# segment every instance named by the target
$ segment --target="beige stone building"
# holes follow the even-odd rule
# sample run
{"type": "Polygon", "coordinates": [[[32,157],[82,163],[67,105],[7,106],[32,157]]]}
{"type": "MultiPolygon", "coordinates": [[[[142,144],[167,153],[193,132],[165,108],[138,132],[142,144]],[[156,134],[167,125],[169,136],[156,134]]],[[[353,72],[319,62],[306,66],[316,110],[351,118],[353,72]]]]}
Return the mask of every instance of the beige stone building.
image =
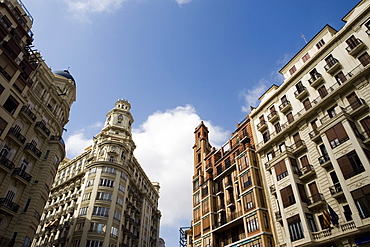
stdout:
{"type": "Polygon", "coordinates": [[[338,247],[361,246],[369,246],[370,240],[370,118],[369,110],[370,98],[370,58],[369,54],[370,40],[370,1],[362,0],[343,18],[344,26],[338,31],[327,25],[314,36],[280,71],[284,76],[284,82],[279,86],[273,85],[260,98],[260,105],[250,113],[256,145],[256,152],[260,158],[263,176],[267,186],[270,215],[274,220],[276,246],[334,246],[338,247]]]}
{"type": "Polygon", "coordinates": [[[193,210],[192,229],[184,232],[184,240],[188,246],[201,247],[248,246],[263,246],[274,247],[273,234],[272,235],[273,225],[267,207],[261,174],[261,169],[256,157],[250,119],[248,117],[239,124],[229,140],[219,149],[213,148],[209,142],[207,127],[202,123],[195,129],[194,160],[193,193],[193,210]]]}
{"type": "Polygon", "coordinates": [[[1,0],[0,5],[0,246],[29,246],[33,238],[49,195],[50,188],[57,170],[59,163],[65,156],[65,149],[62,137],[63,127],[68,121],[70,108],[76,97],[75,81],[68,71],[60,71],[52,73],[36,50],[32,48],[33,35],[31,31],[33,19],[21,1],[11,0],[1,0]]]}
{"type": "Polygon", "coordinates": [[[37,235],[32,246],[61,246],[122,247],[158,247],[159,231],[161,213],[158,209],[159,191],[159,183],[151,182],[133,154],[135,146],[131,133],[131,126],[134,120],[130,112],[131,104],[125,100],[118,100],[112,110],[107,113],[105,125],[99,134],[94,137],[92,146],[80,155],[71,160],[67,160],[59,166],[56,178],[51,190],[51,195],[44,211],[37,231],[37,235]]]}

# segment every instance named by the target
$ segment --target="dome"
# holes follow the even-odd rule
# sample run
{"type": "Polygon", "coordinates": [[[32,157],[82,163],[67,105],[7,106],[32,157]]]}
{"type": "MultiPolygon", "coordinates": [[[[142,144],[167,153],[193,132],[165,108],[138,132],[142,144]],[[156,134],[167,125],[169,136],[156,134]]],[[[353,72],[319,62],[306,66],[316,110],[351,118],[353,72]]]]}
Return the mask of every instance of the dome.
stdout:
{"type": "Polygon", "coordinates": [[[68,70],[65,70],[61,71],[56,71],[52,72],[56,75],[59,75],[68,79],[72,80],[74,82],[74,86],[75,84],[76,86],[75,81],[73,77],[68,70]]]}

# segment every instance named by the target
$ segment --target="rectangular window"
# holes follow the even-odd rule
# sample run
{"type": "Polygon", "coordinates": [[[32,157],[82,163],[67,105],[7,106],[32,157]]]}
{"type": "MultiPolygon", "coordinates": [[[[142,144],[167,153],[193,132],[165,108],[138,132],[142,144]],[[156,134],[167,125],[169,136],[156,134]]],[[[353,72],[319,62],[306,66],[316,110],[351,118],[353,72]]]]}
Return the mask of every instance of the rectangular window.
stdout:
{"type": "Polygon", "coordinates": [[[281,132],[282,128],[281,130],[281,126],[279,122],[274,125],[276,133],[277,133],[281,132]]]}
{"type": "Polygon", "coordinates": [[[287,219],[289,231],[291,239],[292,242],[300,239],[304,238],[304,235],[301,222],[299,215],[296,215],[287,219]]]}
{"type": "Polygon", "coordinates": [[[89,200],[90,200],[91,196],[91,192],[89,193],[87,193],[83,194],[82,199],[82,201],[89,200]]]}
{"type": "Polygon", "coordinates": [[[295,64],[289,71],[290,75],[294,74],[296,71],[297,70],[295,64]]]}
{"type": "Polygon", "coordinates": [[[255,231],[259,229],[259,224],[257,214],[256,214],[252,216],[251,216],[246,219],[247,223],[247,229],[248,233],[255,231]]]}
{"type": "Polygon", "coordinates": [[[109,213],[109,208],[101,207],[94,207],[92,215],[99,216],[108,217],[109,213]]]}
{"type": "Polygon", "coordinates": [[[10,114],[14,114],[14,113],[16,110],[19,104],[19,103],[11,94],[6,101],[3,106],[5,110],[7,110],[10,114]]]}
{"type": "Polygon", "coordinates": [[[317,49],[320,49],[325,43],[323,39],[321,39],[316,45],[317,49]]]}
{"type": "Polygon", "coordinates": [[[287,114],[286,117],[289,124],[293,122],[294,120],[294,118],[292,112],[291,112],[287,114]]]}
{"type": "Polygon", "coordinates": [[[319,88],[318,89],[319,94],[321,98],[323,98],[328,95],[328,93],[326,88],[324,85],[319,88]]]}
{"type": "Polygon", "coordinates": [[[337,160],[338,163],[345,179],[351,178],[352,177],[365,171],[365,170],[355,150],[343,156],[338,159],[337,160]]]}
{"type": "Polygon", "coordinates": [[[202,213],[205,214],[209,212],[209,199],[207,199],[203,201],[202,204],[202,213]]]}
{"type": "Polygon", "coordinates": [[[305,63],[310,57],[311,56],[307,53],[302,57],[302,61],[305,63]]]}
{"type": "Polygon", "coordinates": [[[99,186],[103,186],[113,188],[114,184],[114,181],[113,180],[105,179],[100,179],[100,183],[99,186]]]}
{"type": "Polygon", "coordinates": [[[97,192],[96,200],[100,200],[111,201],[112,197],[112,194],[103,192],[97,192]]]}
{"type": "Polygon", "coordinates": [[[243,190],[247,189],[248,188],[252,185],[252,181],[250,173],[250,171],[246,172],[241,178],[241,179],[243,186],[243,190]]]}
{"type": "Polygon", "coordinates": [[[117,221],[120,221],[121,217],[121,213],[120,213],[116,211],[114,211],[114,214],[113,219],[117,221]]]}
{"type": "Polygon", "coordinates": [[[325,132],[325,133],[332,148],[334,148],[338,146],[348,140],[349,138],[342,124],[343,123],[338,123],[333,127],[325,132]]]}
{"type": "Polygon", "coordinates": [[[246,211],[248,211],[250,209],[254,208],[254,200],[253,191],[252,189],[249,193],[243,196],[244,203],[246,211]]]}
{"type": "Polygon", "coordinates": [[[90,226],[90,231],[95,233],[104,234],[106,231],[106,225],[102,223],[92,222],[90,226]]]}
{"type": "Polygon", "coordinates": [[[308,203],[308,199],[307,194],[305,188],[303,184],[297,184],[298,189],[300,196],[302,202],[308,203]]]}
{"type": "Polygon", "coordinates": [[[2,118],[0,116],[0,136],[5,129],[8,123],[2,118]]]}
{"type": "Polygon", "coordinates": [[[103,247],[103,242],[99,241],[91,240],[87,240],[86,247],[103,247]]]}
{"type": "Polygon", "coordinates": [[[366,52],[357,58],[359,59],[359,60],[363,66],[367,66],[370,62],[370,57],[368,53],[366,52]]]}
{"type": "Polygon", "coordinates": [[[343,84],[347,79],[343,72],[342,71],[340,72],[334,76],[334,77],[339,85],[343,84]]]}
{"type": "Polygon", "coordinates": [[[94,179],[91,179],[87,181],[86,186],[86,187],[90,187],[93,186],[94,182],[94,179]]]}
{"type": "Polygon", "coordinates": [[[117,204],[122,206],[123,204],[123,199],[119,197],[117,197],[116,204],[117,204]]]}
{"type": "Polygon", "coordinates": [[[263,139],[265,143],[269,141],[270,140],[270,136],[269,131],[267,131],[263,133],[263,139]]]}
{"type": "Polygon", "coordinates": [[[288,172],[286,166],[284,158],[283,160],[282,160],[274,166],[276,177],[277,175],[277,180],[280,180],[285,177],[288,176],[288,172]]]}
{"type": "Polygon", "coordinates": [[[283,204],[284,209],[285,208],[296,203],[295,199],[291,185],[288,186],[281,190],[280,191],[283,204]]]}
{"type": "Polygon", "coordinates": [[[200,194],[198,191],[194,196],[194,205],[195,205],[200,203],[200,194]]]}
{"type": "Polygon", "coordinates": [[[112,237],[117,238],[118,236],[119,231],[118,228],[112,226],[111,231],[111,235],[112,237]]]}
{"type": "Polygon", "coordinates": [[[307,100],[306,98],[303,102],[304,107],[306,111],[310,109],[312,106],[310,101],[308,97],[307,100]]]}
{"type": "Polygon", "coordinates": [[[102,173],[116,174],[116,168],[108,167],[103,167],[102,169],[102,173]]]}
{"type": "Polygon", "coordinates": [[[84,208],[80,208],[79,215],[80,216],[88,214],[87,213],[88,207],[82,207],[84,208]]]}

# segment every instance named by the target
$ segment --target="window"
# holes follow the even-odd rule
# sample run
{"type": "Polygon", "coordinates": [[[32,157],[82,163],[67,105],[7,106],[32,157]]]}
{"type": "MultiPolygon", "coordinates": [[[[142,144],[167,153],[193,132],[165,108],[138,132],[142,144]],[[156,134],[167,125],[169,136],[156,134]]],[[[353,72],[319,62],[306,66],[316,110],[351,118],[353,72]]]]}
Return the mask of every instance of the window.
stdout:
{"type": "Polygon", "coordinates": [[[203,201],[202,204],[202,213],[205,214],[209,212],[209,199],[207,199],[203,201]]]}
{"type": "Polygon", "coordinates": [[[327,64],[325,67],[327,71],[328,68],[330,68],[338,62],[332,55],[330,55],[326,58],[325,59],[325,60],[327,64]]]}
{"type": "Polygon", "coordinates": [[[312,106],[310,101],[308,97],[307,99],[304,100],[303,103],[305,110],[309,110],[312,106]]]}
{"type": "Polygon", "coordinates": [[[82,223],[77,223],[75,229],[75,231],[79,231],[83,230],[84,226],[84,222],[80,222],[82,223]]]}
{"type": "Polygon", "coordinates": [[[359,60],[363,66],[367,66],[370,62],[370,57],[368,53],[366,52],[357,58],[359,59],[359,60]]]}
{"type": "Polygon", "coordinates": [[[200,220],[200,216],[201,212],[200,211],[200,207],[197,207],[193,212],[194,216],[194,220],[195,222],[200,220]]]}
{"type": "Polygon", "coordinates": [[[116,174],[116,168],[108,167],[103,167],[102,169],[102,173],[116,174]]]}
{"type": "Polygon", "coordinates": [[[302,57],[302,61],[305,63],[310,57],[311,56],[307,53],[302,57]]]}
{"type": "Polygon", "coordinates": [[[5,88],[0,84],[0,95],[1,95],[5,88]]]}
{"type": "Polygon", "coordinates": [[[87,240],[86,247],[103,247],[103,242],[99,241],[91,240],[87,240]]]}
{"type": "Polygon", "coordinates": [[[30,245],[30,238],[26,236],[23,243],[22,247],[29,247],[30,245]]]}
{"type": "Polygon", "coordinates": [[[279,122],[274,125],[274,126],[276,133],[282,132],[281,131],[281,126],[279,122]]]}
{"type": "Polygon", "coordinates": [[[247,229],[248,233],[255,231],[259,229],[259,224],[257,214],[256,214],[252,216],[251,216],[246,219],[247,223],[247,229]]]}
{"type": "Polygon", "coordinates": [[[328,93],[326,88],[324,85],[322,86],[319,88],[318,87],[318,92],[321,98],[323,98],[328,95],[328,93]]]}
{"type": "Polygon", "coordinates": [[[126,191],[125,190],[125,187],[121,184],[119,184],[119,186],[118,190],[122,192],[126,191]]]}
{"type": "Polygon", "coordinates": [[[349,103],[353,111],[354,110],[356,109],[362,105],[362,103],[354,91],[353,93],[352,93],[347,96],[346,95],[347,100],[349,103]]]}
{"type": "Polygon", "coordinates": [[[87,181],[86,186],[86,187],[90,187],[93,186],[94,182],[94,179],[91,179],[87,181]]]}
{"type": "Polygon", "coordinates": [[[354,200],[359,213],[361,218],[369,218],[370,216],[370,185],[367,185],[363,187],[355,190],[351,192],[351,194],[354,200]]]}
{"type": "Polygon", "coordinates": [[[327,111],[329,118],[332,118],[337,115],[336,111],[335,110],[336,106],[332,106],[334,107],[329,108],[327,111]]]}
{"type": "Polygon", "coordinates": [[[123,199],[119,197],[117,197],[116,204],[117,204],[122,206],[123,204],[123,199]]]}
{"type": "Polygon", "coordinates": [[[250,175],[250,171],[249,171],[245,173],[244,174],[241,178],[241,179],[243,186],[243,190],[244,190],[251,186],[252,184],[252,180],[250,175]]]}
{"type": "Polygon", "coordinates": [[[113,219],[117,221],[120,221],[121,217],[121,213],[120,213],[116,211],[114,211],[114,214],[113,219]]]}
{"type": "Polygon", "coordinates": [[[92,215],[99,216],[108,217],[109,212],[109,208],[101,207],[95,207],[94,206],[92,215]]]}
{"type": "Polygon", "coordinates": [[[323,39],[321,39],[316,45],[317,49],[320,49],[325,43],[323,39]]]}
{"type": "Polygon", "coordinates": [[[360,44],[359,40],[353,35],[348,39],[347,38],[346,42],[348,46],[347,50],[353,50],[353,48],[354,48],[360,44]]]}
{"type": "Polygon", "coordinates": [[[316,68],[313,69],[313,70],[309,72],[309,73],[311,77],[310,85],[312,82],[313,81],[314,81],[318,79],[321,75],[321,74],[317,72],[316,68]]]}
{"type": "Polygon", "coordinates": [[[278,181],[287,176],[288,176],[288,172],[286,167],[285,160],[283,159],[274,166],[275,171],[277,178],[278,181]]]}
{"type": "Polygon", "coordinates": [[[200,200],[200,194],[198,191],[194,196],[194,205],[199,204],[200,200]]]}
{"type": "Polygon", "coordinates": [[[82,207],[84,208],[80,208],[79,212],[79,216],[86,215],[87,213],[88,207],[82,207]]]}
{"type": "Polygon", "coordinates": [[[291,112],[287,114],[286,117],[289,124],[293,122],[294,120],[294,118],[292,112],[291,112]]]}
{"type": "Polygon", "coordinates": [[[338,163],[345,179],[347,179],[352,177],[365,171],[365,170],[356,152],[357,151],[353,151],[343,156],[338,159],[337,160],[338,163]]]}
{"type": "Polygon", "coordinates": [[[304,238],[303,230],[302,227],[299,215],[296,215],[287,219],[289,231],[291,239],[291,241],[295,241],[304,238]]]}
{"type": "Polygon", "coordinates": [[[308,225],[309,228],[311,232],[316,232],[318,231],[316,225],[312,214],[308,213],[306,213],[306,217],[308,225]]]}
{"type": "Polygon", "coordinates": [[[14,114],[14,113],[16,110],[19,104],[19,103],[11,94],[6,101],[3,106],[5,110],[7,110],[10,114],[14,114]]]}
{"type": "Polygon", "coordinates": [[[203,232],[208,232],[210,229],[210,218],[209,216],[207,217],[203,219],[202,218],[203,232]]]}
{"type": "Polygon", "coordinates": [[[106,225],[102,223],[92,222],[90,226],[90,231],[93,232],[102,234],[106,232],[106,225]]]}
{"type": "Polygon", "coordinates": [[[267,131],[263,133],[263,139],[265,143],[269,141],[270,140],[270,136],[269,131],[267,131]]]}
{"type": "Polygon", "coordinates": [[[7,123],[4,119],[0,117],[0,136],[5,129],[7,125],[7,123]]]}
{"type": "Polygon", "coordinates": [[[285,189],[280,190],[281,197],[282,199],[284,209],[285,208],[296,203],[295,199],[291,185],[288,186],[284,188],[285,189]]]}
{"type": "Polygon", "coordinates": [[[96,200],[100,200],[111,201],[112,197],[112,194],[103,192],[97,192],[96,200]]]}
{"type": "Polygon", "coordinates": [[[333,127],[325,132],[328,140],[332,148],[334,148],[338,146],[343,143],[349,139],[347,134],[342,124],[343,123],[338,123],[333,127]]]}
{"type": "Polygon", "coordinates": [[[201,190],[202,198],[203,198],[208,195],[208,186],[204,186],[201,190]]]}
{"type": "Polygon", "coordinates": [[[96,173],[97,169],[98,168],[94,167],[89,170],[89,174],[91,174],[96,173]]]}
{"type": "Polygon", "coordinates": [[[338,83],[340,85],[344,83],[347,79],[343,72],[342,71],[340,72],[334,76],[334,77],[338,83]]]}
{"type": "Polygon", "coordinates": [[[82,201],[89,200],[90,200],[91,196],[91,192],[89,193],[87,193],[83,194],[82,199],[82,201]]]}
{"type": "Polygon", "coordinates": [[[290,75],[294,74],[296,71],[297,70],[295,64],[289,71],[290,75]]]}
{"type": "Polygon", "coordinates": [[[297,90],[298,94],[304,91],[305,89],[305,88],[300,80],[295,86],[297,90]]]}
{"type": "Polygon", "coordinates": [[[249,194],[244,195],[243,198],[244,202],[244,206],[246,210],[246,211],[252,208],[254,208],[254,201],[253,190],[252,190],[247,193],[249,194]]]}
{"type": "Polygon", "coordinates": [[[111,236],[117,238],[118,236],[118,232],[119,232],[118,228],[112,226],[111,231],[111,236]]]}
{"type": "Polygon", "coordinates": [[[351,209],[350,209],[349,205],[345,205],[344,207],[343,205],[344,216],[345,214],[346,221],[351,221],[353,220],[352,215],[351,209]]]}
{"type": "Polygon", "coordinates": [[[103,186],[113,188],[114,184],[114,181],[113,180],[105,179],[100,179],[100,183],[99,186],[103,186]]]}
{"type": "Polygon", "coordinates": [[[308,203],[308,199],[305,188],[303,184],[297,184],[298,189],[300,197],[302,202],[308,203]]]}

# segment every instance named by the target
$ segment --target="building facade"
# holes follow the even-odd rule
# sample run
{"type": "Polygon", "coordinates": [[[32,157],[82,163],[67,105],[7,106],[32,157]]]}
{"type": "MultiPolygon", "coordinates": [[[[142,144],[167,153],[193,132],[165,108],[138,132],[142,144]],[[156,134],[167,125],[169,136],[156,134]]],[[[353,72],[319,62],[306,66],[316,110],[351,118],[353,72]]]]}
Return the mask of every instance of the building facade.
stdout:
{"type": "Polygon", "coordinates": [[[32,48],[33,35],[31,31],[33,19],[21,1],[11,0],[1,0],[0,5],[0,157],[0,246],[29,246],[35,234],[40,218],[49,195],[49,191],[58,167],[59,163],[65,156],[65,149],[62,137],[63,127],[68,121],[70,108],[76,97],[75,81],[68,71],[60,71],[52,73],[36,50],[32,48]]]}
{"type": "Polygon", "coordinates": [[[159,191],[159,183],[151,182],[132,153],[136,147],[132,139],[131,126],[134,120],[130,112],[131,104],[125,100],[118,100],[112,110],[107,113],[105,125],[99,134],[94,137],[92,146],[83,153],[72,160],[67,160],[59,166],[56,178],[51,190],[51,195],[43,213],[36,237],[32,246],[81,246],[101,247],[123,246],[158,247],[159,231],[161,213],[158,209],[159,191]]]}
{"type": "Polygon", "coordinates": [[[201,247],[212,246],[216,247],[231,246],[274,246],[272,231],[273,226],[267,208],[267,204],[259,164],[256,157],[250,119],[247,117],[237,128],[225,145],[217,150],[209,144],[208,130],[203,122],[195,129],[194,162],[193,191],[193,209],[192,232],[186,231],[187,246],[201,247]]]}
{"type": "Polygon", "coordinates": [[[345,23],[342,29],[338,31],[327,25],[292,58],[280,71],[284,76],[284,81],[280,86],[274,85],[262,95],[260,105],[251,111],[250,116],[256,143],[256,151],[261,161],[261,168],[268,192],[270,215],[274,220],[276,246],[346,246],[369,246],[370,222],[370,118],[369,112],[370,94],[370,58],[369,54],[370,40],[370,0],[361,1],[342,19],[345,23]]]}

